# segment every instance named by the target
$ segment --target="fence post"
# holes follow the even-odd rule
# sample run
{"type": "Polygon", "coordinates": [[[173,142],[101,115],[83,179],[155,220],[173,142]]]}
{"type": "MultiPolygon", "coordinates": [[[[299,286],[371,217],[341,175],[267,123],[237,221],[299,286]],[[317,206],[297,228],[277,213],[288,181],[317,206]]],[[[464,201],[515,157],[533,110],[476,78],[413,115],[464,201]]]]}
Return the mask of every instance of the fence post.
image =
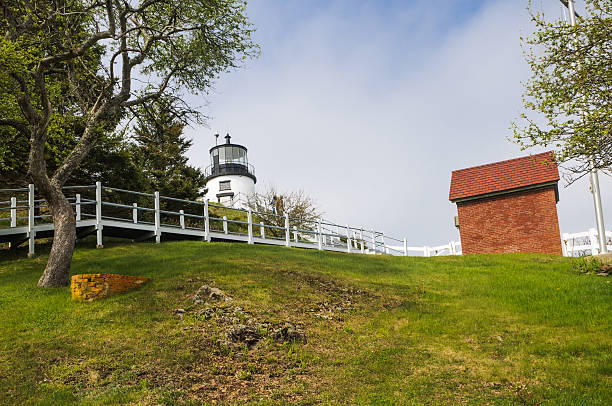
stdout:
{"type": "Polygon", "coordinates": [[[155,215],[154,219],[155,221],[155,241],[156,243],[160,243],[161,239],[161,225],[160,200],[160,196],[158,191],[154,192],[155,205],[154,203],[155,215]]]}
{"type": "Polygon", "coordinates": [[[405,238],[404,237],[403,242],[404,256],[408,256],[408,254],[407,239],[405,238]]]}
{"type": "Polygon", "coordinates": [[[132,214],[133,216],[133,223],[138,223],[138,205],[135,201],[133,204],[132,214]]]}
{"type": "Polygon", "coordinates": [[[265,231],[264,222],[260,222],[260,234],[262,239],[265,239],[265,231]]]}
{"type": "Polygon", "coordinates": [[[352,249],[351,244],[350,227],[347,225],[346,224],[346,229],[347,247],[347,252],[350,253],[351,253],[352,249]]]}
{"type": "Polygon", "coordinates": [[[298,241],[297,226],[294,226],[293,229],[294,240],[297,244],[298,241]]]}
{"type": "Polygon", "coordinates": [[[10,223],[10,227],[12,228],[16,227],[17,221],[17,214],[16,216],[17,210],[16,211],[17,202],[16,197],[11,197],[10,201],[11,207],[10,214],[11,218],[10,223]]]}
{"type": "Polygon", "coordinates": [[[360,241],[360,250],[362,254],[365,252],[365,246],[363,236],[363,227],[361,228],[360,229],[359,237],[360,241]]]}
{"type": "Polygon", "coordinates": [[[373,229],[371,229],[371,237],[372,243],[374,254],[376,254],[377,248],[376,239],[375,234],[373,229]]]}
{"type": "Polygon", "coordinates": [[[28,187],[28,230],[29,246],[28,257],[33,257],[35,254],[35,236],[36,232],[35,227],[35,190],[33,184],[29,184],[28,187]]]}
{"type": "Polygon", "coordinates": [[[423,247],[424,251],[424,256],[426,257],[430,257],[430,252],[429,247],[425,246],[423,247]]]}
{"type": "Polygon", "coordinates": [[[599,253],[598,234],[596,229],[595,228],[591,228],[590,230],[589,228],[589,236],[591,247],[591,254],[594,255],[598,255],[599,253]]]}
{"type": "Polygon", "coordinates": [[[253,228],[252,213],[252,209],[248,208],[247,212],[248,232],[248,244],[252,244],[254,243],[253,238],[253,228]]]}
{"type": "Polygon", "coordinates": [[[179,219],[180,221],[180,225],[181,229],[185,229],[185,223],[184,210],[180,209],[182,210],[179,210],[180,215],[179,219]]]}
{"type": "Polygon", "coordinates": [[[449,247],[450,255],[456,255],[456,249],[454,240],[449,242],[449,247]]]}
{"type": "Polygon", "coordinates": [[[208,242],[212,241],[211,240],[210,226],[209,211],[209,199],[206,199],[204,203],[204,208],[205,236],[205,240],[208,242]]]}
{"type": "Polygon", "coordinates": [[[81,221],[81,196],[80,194],[76,194],[75,199],[75,207],[76,217],[76,221],[81,221]]]}
{"type": "Polygon", "coordinates": [[[563,245],[565,253],[565,256],[573,256],[573,250],[570,250],[569,245],[569,234],[567,233],[563,233],[562,237],[563,245]]]}
{"type": "Polygon", "coordinates": [[[224,234],[228,234],[228,229],[227,216],[223,216],[223,228],[224,234]]]}
{"type": "Polygon", "coordinates": [[[318,223],[318,250],[322,250],[322,233],[321,220],[319,220],[318,223]]]}
{"type": "Polygon", "coordinates": [[[102,187],[101,182],[96,182],[95,187],[96,185],[96,233],[97,243],[96,248],[103,248],[103,225],[101,224],[102,218],[102,187]]]}
{"type": "Polygon", "coordinates": [[[288,213],[285,213],[285,244],[288,248],[290,245],[290,234],[289,221],[289,217],[288,213]]]}

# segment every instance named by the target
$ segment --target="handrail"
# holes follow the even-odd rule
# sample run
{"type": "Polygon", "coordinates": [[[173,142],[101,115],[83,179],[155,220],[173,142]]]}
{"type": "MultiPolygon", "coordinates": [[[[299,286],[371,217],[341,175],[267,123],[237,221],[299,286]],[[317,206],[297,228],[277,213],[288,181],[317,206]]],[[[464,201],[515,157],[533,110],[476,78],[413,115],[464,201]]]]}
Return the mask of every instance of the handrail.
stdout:
{"type": "MultiPolygon", "coordinates": [[[[98,246],[102,246],[102,220],[109,220],[140,224],[153,225],[156,243],[161,241],[162,227],[204,231],[204,239],[211,241],[211,232],[235,235],[246,236],[248,243],[269,239],[280,241],[285,240],[285,245],[298,244],[326,249],[342,250],[375,254],[389,254],[406,255],[410,252],[422,252],[424,256],[439,255],[447,252],[452,255],[458,255],[460,243],[451,242],[447,244],[433,247],[409,247],[405,239],[401,239],[387,235],[383,232],[345,224],[341,225],[325,219],[309,219],[222,205],[207,201],[195,201],[154,194],[104,186],[99,181],[94,185],[75,185],[63,187],[67,190],[81,190],[95,188],[95,199],[88,199],[77,193],[75,197],[67,197],[69,204],[75,208],[75,215],[77,223],[82,217],[95,219],[98,246]],[[102,191],[122,193],[152,198],[154,202],[154,208],[139,206],[136,202],[127,205],[120,194],[116,202],[105,200],[102,191]],[[163,210],[160,205],[162,200],[189,205],[205,206],[202,214],[185,213],[185,211],[163,210]],[[245,214],[238,216],[243,219],[230,219],[211,216],[211,209],[230,210],[245,214]],[[115,211],[103,213],[103,208],[128,209],[132,214],[127,218],[115,211]],[[138,212],[147,212],[154,213],[154,222],[149,221],[151,216],[139,219],[138,212]],[[82,206],[95,205],[95,214],[82,212],[82,206]],[[185,218],[196,219],[201,225],[185,224],[185,218]],[[266,229],[280,231],[271,234],[282,234],[277,236],[264,233],[266,229]],[[238,231],[228,229],[229,224],[239,225],[238,231]],[[178,217],[178,225],[173,218],[170,224],[167,216],[178,217]],[[265,224],[265,222],[285,223],[283,225],[265,224]],[[219,230],[219,223],[223,223],[223,230],[219,230]],[[256,229],[261,235],[256,236],[256,229]]],[[[30,253],[33,253],[33,242],[35,235],[36,220],[51,217],[50,214],[35,215],[34,209],[49,208],[44,199],[36,199],[34,195],[34,186],[30,185],[27,189],[4,189],[0,192],[28,192],[28,200],[17,200],[14,196],[8,201],[0,201],[0,210],[5,211],[10,210],[10,217],[2,217],[1,221],[10,221],[10,228],[16,227],[18,220],[27,220],[28,237],[30,241],[30,253]],[[28,210],[28,217],[17,216],[17,210],[28,210]]]]}
{"type": "Polygon", "coordinates": [[[152,197],[156,196],[154,194],[139,192],[131,191],[123,189],[104,186],[103,189],[109,191],[113,191],[138,195],[146,197],[152,197]]]}
{"type": "Polygon", "coordinates": [[[10,188],[8,189],[0,189],[0,193],[21,192],[27,192],[30,190],[27,188],[10,188]]]}
{"type": "Polygon", "coordinates": [[[84,186],[79,185],[76,185],[72,186],[65,186],[61,188],[64,189],[91,189],[96,187],[96,185],[82,185],[84,186]]]}
{"type": "Polygon", "coordinates": [[[190,204],[204,205],[204,202],[194,201],[187,200],[183,199],[169,197],[159,195],[160,199],[168,200],[172,201],[185,203],[190,204]]]}

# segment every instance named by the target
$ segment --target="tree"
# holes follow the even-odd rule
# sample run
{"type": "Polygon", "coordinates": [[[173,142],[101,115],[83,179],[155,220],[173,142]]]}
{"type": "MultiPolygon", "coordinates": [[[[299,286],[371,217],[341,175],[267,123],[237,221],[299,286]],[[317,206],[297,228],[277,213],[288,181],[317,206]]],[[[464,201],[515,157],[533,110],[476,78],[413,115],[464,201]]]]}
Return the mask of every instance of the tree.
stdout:
{"type": "MultiPolygon", "coordinates": [[[[97,181],[120,188],[135,190],[141,190],[144,186],[141,171],[136,167],[131,154],[131,144],[120,134],[105,134],[101,135],[89,154],[82,163],[71,175],[68,182],[72,184],[91,184],[97,181]]],[[[28,168],[29,140],[13,130],[5,127],[0,127],[0,188],[8,188],[25,187],[29,183],[28,168]]],[[[49,133],[45,148],[45,163],[48,171],[53,172],[58,168],[68,152],[70,152],[79,139],[70,128],[61,131],[49,133]]]]}
{"type": "MultiPolygon", "coordinates": [[[[89,154],[101,135],[116,128],[124,111],[168,95],[205,92],[221,73],[239,66],[244,59],[255,56],[258,50],[251,40],[252,28],[245,15],[245,2],[240,0],[103,0],[0,0],[0,25],[5,36],[0,40],[0,84],[2,88],[0,125],[11,127],[29,140],[28,174],[48,205],[54,222],[55,234],[47,265],[38,286],[67,286],[76,233],[73,210],[61,189],[70,176],[89,154]],[[50,127],[65,117],[79,116],[82,120],[83,128],[74,147],[53,173],[49,173],[45,164],[45,147],[50,127]],[[10,107],[9,98],[18,105],[18,109],[10,107]]],[[[178,102],[171,107],[194,115],[196,113],[176,98],[178,102]]]]}
{"type": "MultiPolygon", "coordinates": [[[[149,192],[159,191],[163,195],[189,200],[194,200],[202,195],[205,184],[205,177],[201,170],[189,165],[186,154],[193,142],[182,135],[185,123],[180,117],[174,116],[168,106],[172,102],[163,98],[153,103],[142,106],[136,113],[136,124],[133,131],[134,133],[132,150],[133,158],[146,183],[143,190],[149,192]]],[[[166,209],[178,211],[180,205],[169,202],[166,209]]]]}
{"type": "Polygon", "coordinates": [[[529,38],[522,38],[525,57],[533,73],[525,88],[523,103],[525,108],[540,118],[535,118],[525,112],[513,124],[514,136],[523,148],[542,146],[554,148],[556,160],[560,163],[566,163],[570,173],[569,180],[573,181],[589,172],[589,161],[592,156],[594,167],[600,169],[609,169],[612,165],[612,62],[612,3],[606,0],[586,0],[586,13],[578,20],[576,28],[563,21],[546,22],[543,14],[532,13],[532,20],[536,26],[536,32],[529,38]]]}
{"type": "MultiPolygon", "coordinates": [[[[269,186],[261,193],[256,193],[249,197],[248,206],[253,210],[263,214],[257,214],[257,221],[263,221],[265,224],[285,228],[285,222],[284,216],[287,214],[293,219],[292,224],[300,229],[306,230],[315,231],[315,223],[320,220],[323,213],[318,208],[315,201],[301,190],[281,193],[273,186],[269,186]]],[[[270,228],[268,232],[277,237],[284,237],[284,231],[278,229],[270,228]]]]}

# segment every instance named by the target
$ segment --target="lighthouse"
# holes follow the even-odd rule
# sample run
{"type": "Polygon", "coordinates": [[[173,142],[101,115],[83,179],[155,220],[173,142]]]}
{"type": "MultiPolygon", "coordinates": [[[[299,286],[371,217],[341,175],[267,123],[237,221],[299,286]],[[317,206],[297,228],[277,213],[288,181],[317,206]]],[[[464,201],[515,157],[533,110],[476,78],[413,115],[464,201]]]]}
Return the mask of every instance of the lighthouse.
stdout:
{"type": "Polygon", "coordinates": [[[247,152],[247,148],[241,145],[231,143],[231,138],[228,133],[225,137],[226,143],[214,146],[210,150],[211,165],[205,169],[206,183],[206,190],[205,198],[212,202],[216,202],[228,206],[239,208],[246,208],[249,196],[255,194],[255,184],[257,180],[253,166],[248,163],[247,152]]]}

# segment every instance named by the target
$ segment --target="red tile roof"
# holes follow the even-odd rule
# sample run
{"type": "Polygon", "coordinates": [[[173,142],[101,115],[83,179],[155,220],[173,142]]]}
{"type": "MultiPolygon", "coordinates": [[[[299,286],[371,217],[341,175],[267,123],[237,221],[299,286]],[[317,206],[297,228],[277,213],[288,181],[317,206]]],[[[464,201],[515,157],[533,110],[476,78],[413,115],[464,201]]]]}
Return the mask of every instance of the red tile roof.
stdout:
{"type": "Polygon", "coordinates": [[[515,189],[559,180],[559,173],[551,151],[538,154],[453,171],[450,186],[449,200],[453,201],[459,199],[515,189]]]}

